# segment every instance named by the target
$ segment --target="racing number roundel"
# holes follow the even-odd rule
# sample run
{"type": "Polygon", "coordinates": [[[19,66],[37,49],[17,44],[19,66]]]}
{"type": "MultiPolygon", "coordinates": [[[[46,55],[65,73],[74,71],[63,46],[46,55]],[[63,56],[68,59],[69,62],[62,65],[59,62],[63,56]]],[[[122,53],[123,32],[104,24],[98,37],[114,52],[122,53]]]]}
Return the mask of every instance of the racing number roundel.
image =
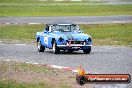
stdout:
{"type": "Polygon", "coordinates": [[[48,45],[48,37],[45,36],[44,39],[44,43],[48,45]]]}

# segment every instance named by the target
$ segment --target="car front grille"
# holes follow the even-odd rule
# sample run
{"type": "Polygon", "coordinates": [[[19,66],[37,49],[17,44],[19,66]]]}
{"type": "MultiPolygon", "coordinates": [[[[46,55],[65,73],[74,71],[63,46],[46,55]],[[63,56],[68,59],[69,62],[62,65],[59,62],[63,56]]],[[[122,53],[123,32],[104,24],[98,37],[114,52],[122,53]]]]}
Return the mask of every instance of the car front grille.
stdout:
{"type": "Polygon", "coordinates": [[[73,44],[82,44],[83,46],[84,42],[85,41],[68,41],[68,43],[73,44]]]}

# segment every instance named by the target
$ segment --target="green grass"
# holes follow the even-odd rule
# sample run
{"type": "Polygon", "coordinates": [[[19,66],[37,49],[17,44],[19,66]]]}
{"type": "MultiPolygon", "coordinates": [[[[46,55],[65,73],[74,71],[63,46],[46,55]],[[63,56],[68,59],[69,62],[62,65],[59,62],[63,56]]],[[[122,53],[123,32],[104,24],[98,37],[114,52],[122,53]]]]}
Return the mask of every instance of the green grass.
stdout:
{"type": "MultiPolygon", "coordinates": [[[[53,1],[49,0],[50,1],[46,0],[48,1],[40,0],[0,0],[0,2],[9,2],[7,3],[12,2],[24,2],[29,3],[33,2],[37,3],[35,2],[48,3],[81,3],[77,1],[72,1],[72,2],[69,0],[70,1],[66,0],[64,1],[60,1],[56,2],[58,1],[55,1],[51,0],[53,1]]],[[[80,2],[93,2],[90,0],[83,0],[80,2]]],[[[98,0],[97,0],[95,1],[94,2],[103,2],[98,0]]]]}
{"type": "Polygon", "coordinates": [[[6,26],[4,25],[0,25],[0,39],[11,39],[22,40],[27,39],[25,40],[32,39],[32,40],[35,39],[35,35],[37,31],[43,31],[43,29],[44,25],[10,25],[6,26]]]}
{"type": "Polygon", "coordinates": [[[101,25],[82,25],[82,27],[84,30],[84,32],[91,35],[93,39],[93,43],[97,45],[132,45],[132,24],[103,24],[101,25]]]}
{"type": "Polygon", "coordinates": [[[11,81],[7,81],[6,83],[4,82],[0,82],[0,88],[53,88],[49,86],[50,87],[47,86],[43,83],[32,84],[22,83],[18,83],[11,81]]]}
{"type": "Polygon", "coordinates": [[[62,75],[62,79],[60,78],[55,77],[56,71],[57,73],[61,73],[61,71],[60,70],[47,67],[38,65],[24,63],[20,62],[12,61],[9,62],[3,61],[0,60],[0,88],[72,88],[66,84],[64,83],[66,82],[59,81],[61,82],[55,82],[55,85],[53,82],[47,81],[45,80],[48,80],[48,76],[50,80],[53,76],[53,79],[59,79],[62,80],[63,79],[63,77],[62,75]],[[30,79],[30,81],[25,81],[26,77],[28,79],[26,80],[30,79]],[[44,80],[40,79],[40,77],[45,77],[42,79],[46,79],[44,80]],[[17,74],[21,74],[21,76],[22,77],[17,77],[20,76],[20,75],[17,74]],[[21,78],[21,82],[19,79],[21,78]],[[41,75],[46,75],[44,76],[41,75]],[[50,75],[51,77],[49,77],[50,75]]]}
{"type": "Polygon", "coordinates": [[[33,2],[35,1],[29,2],[16,2],[18,1],[14,2],[5,2],[1,1],[0,6],[0,16],[94,16],[111,15],[132,15],[132,6],[131,4],[125,5],[70,5],[73,4],[79,4],[79,2],[33,2]],[[61,6],[57,6],[54,4],[61,4],[61,6]],[[67,6],[66,6],[63,4],[71,4],[67,6]]]}
{"type": "MultiPolygon", "coordinates": [[[[6,82],[1,82],[0,80],[0,88],[70,88],[70,87],[64,84],[61,84],[56,87],[51,86],[47,86],[47,84],[43,83],[38,83],[34,84],[28,83],[17,83],[13,81],[9,80],[6,82]]],[[[49,85],[49,84],[48,83],[48,85],[49,85]]]]}
{"type": "MultiPolygon", "coordinates": [[[[85,25],[87,24],[80,25],[84,32],[85,33],[90,34],[92,36],[93,40],[93,44],[96,45],[132,45],[132,25],[131,23],[129,24],[108,24],[92,25],[85,25]]],[[[35,40],[35,36],[36,32],[43,31],[44,25],[40,24],[36,25],[1,25],[0,28],[0,39],[7,39],[24,40],[35,40]]]]}

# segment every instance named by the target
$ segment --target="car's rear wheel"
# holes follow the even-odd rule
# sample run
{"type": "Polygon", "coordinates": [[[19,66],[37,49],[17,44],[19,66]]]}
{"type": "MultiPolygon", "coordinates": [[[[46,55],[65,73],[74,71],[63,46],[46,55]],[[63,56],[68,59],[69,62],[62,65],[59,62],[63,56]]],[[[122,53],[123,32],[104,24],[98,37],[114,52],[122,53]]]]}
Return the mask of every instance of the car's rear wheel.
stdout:
{"type": "Polygon", "coordinates": [[[39,39],[37,42],[37,47],[39,52],[44,52],[45,48],[46,47],[42,46],[41,41],[39,39]]]}
{"type": "Polygon", "coordinates": [[[58,46],[57,48],[57,44],[54,40],[53,44],[53,48],[52,49],[54,54],[59,54],[60,52],[60,50],[58,46]]]}
{"type": "Polygon", "coordinates": [[[91,51],[91,46],[89,49],[85,49],[83,50],[84,54],[89,54],[91,51]]]}

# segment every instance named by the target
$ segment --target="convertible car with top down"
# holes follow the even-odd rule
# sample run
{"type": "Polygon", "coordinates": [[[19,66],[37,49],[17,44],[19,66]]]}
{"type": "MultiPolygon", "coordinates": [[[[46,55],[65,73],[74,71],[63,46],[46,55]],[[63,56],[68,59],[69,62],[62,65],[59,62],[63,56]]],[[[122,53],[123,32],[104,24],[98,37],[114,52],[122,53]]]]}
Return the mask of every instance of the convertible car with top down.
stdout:
{"type": "Polygon", "coordinates": [[[37,47],[39,52],[44,52],[45,48],[53,49],[52,50],[54,54],[59,54],[60,52],[60,50],[62,50],[70,52],[81,50],[83,50],[83,51],[85,54],[89,54],[91,51],[92,39],[90,35],[86,34],[83,33],[79,26],[80,25],[72,24],[47,24],[45,28],[44,27],[44,31],[40,32],[37,32],[36,35],[37,47]]]}

